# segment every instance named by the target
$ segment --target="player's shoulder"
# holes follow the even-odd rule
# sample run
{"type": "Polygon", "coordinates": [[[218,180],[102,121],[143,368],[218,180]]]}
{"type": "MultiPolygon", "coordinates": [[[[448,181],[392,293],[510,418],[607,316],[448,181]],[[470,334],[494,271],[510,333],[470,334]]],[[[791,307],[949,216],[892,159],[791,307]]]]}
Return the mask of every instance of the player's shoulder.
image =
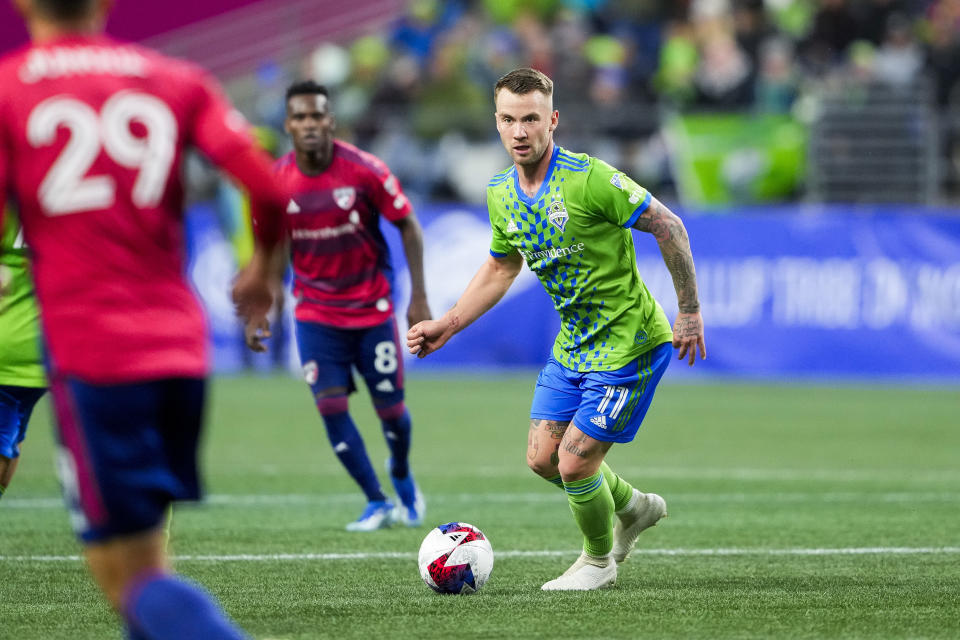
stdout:
{"type": "Polygon", "coordinates": [[[556,158],[556,163],[559,168],[568,170],[576,173],[583,172],[588,172],[597,159],[585,153],[578,153],[572,152],[559,146],[556,158]]]}
{"type": "Polygon", "coordinates": [[[511,166],[496,174],[492,177],[488,183],[488,189],[492,189],[503,185],[513,178],[516,171],[515,165],[511,165],[511,166]]]}
{"type": "Polygon", "coordinates": [[[22,66],[28,54],[32,47],[29,45],[25,45],[6,53],[0,56],[0,78],[6,79],[17,74],[17,69],[22,66]]]}
{"type": "Polygon", "coordinates": [[[273,163],[272,168],[275,173],[285,173],[296,167],[295,151],[290,151],[277,158],[273,163]]]}
{"type": "Polygon", "coordinates": [[[389,174],[389,170],[386,164],[374,154],[360,149],[354,145],[339,139],[334,139],[334,157],[338,160],[350,167],[362,173],[372,173],[378,178],[383,179],[389,174]]]}

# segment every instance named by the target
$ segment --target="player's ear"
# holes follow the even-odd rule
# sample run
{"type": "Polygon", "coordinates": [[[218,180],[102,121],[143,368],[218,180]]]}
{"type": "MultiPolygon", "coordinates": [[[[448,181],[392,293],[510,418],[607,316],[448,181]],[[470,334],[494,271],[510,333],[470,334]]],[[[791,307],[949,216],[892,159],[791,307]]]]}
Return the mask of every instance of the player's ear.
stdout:
{"type": "Polygon", "coordinates": [[[20,13],[22,17],[27,18],[29,17],[31,10],[31,0],[13,0],[16,10],[20,13]]]}
{"type": "Polygon", "coordinates": [[[104,21],[106,17],[112,10],[114,6],[114,0],[97,0],[95,8],[95,14],[98,20],[104,21]]]}

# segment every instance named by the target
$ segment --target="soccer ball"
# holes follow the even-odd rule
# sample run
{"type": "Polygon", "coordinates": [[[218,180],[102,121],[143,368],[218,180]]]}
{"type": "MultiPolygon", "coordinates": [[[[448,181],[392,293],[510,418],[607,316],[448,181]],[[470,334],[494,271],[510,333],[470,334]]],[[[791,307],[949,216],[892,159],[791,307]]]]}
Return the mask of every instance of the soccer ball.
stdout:
{"type": "Polygon", "coordinates": [[[470,524],[459,522],[451,522],[432,529],[423,540],[418,555],[418,564],[421,577],[428,586],[438,593],[449,594],[471,594],[479,591],[491,574],[494,560],[493,550],[488,539],[478,528],[470,524]]]}

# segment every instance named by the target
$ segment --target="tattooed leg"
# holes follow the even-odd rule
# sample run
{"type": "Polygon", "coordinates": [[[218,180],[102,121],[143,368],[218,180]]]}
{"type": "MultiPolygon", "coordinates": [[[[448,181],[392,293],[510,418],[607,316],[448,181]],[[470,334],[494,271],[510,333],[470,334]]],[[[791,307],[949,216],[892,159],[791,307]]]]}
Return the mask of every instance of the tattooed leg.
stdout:
{"type": "Polygon", "coordinates": [[[558,451],[562,440],[569,424],[569,421],[560,421],[532,419],[528,433],[527,464],[536,474],[546,479],[550,480],[559,475],[558,466],[560,458],[558,451]]]}

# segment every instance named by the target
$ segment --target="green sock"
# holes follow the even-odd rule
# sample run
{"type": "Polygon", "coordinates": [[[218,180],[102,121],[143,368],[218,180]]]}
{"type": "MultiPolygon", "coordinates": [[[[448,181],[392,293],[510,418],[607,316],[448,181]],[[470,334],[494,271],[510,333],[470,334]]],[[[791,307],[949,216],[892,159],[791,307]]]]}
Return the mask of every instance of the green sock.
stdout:
{"type": "Polygon", "coordinates": [[[611,552],[613,543],[613,525],[614,503],[609,487],[604,479],[603,472],[598,470],[594,475],[584,479],[563,483],[574,518],[584,537],[584,551],[591,556],[602,557],[611,552]]]}
{"type": "Polygon", "coordinates": [[[564,487],[563,482],[559,473],[555,474],[557,475],[544,479],[554,485],[558,488],[562,490],[564,487]]]}
{"type": "Polygon", "coordinates": [[[3,485],[0,485],[0,497],[1,499],[3,495],[6,489],[7,488],[3,485]]]}
{"type": "Polygon", "coordinates": [[[615,511],[621,511],[627,506],[633,494],[633,487],[610,469],[605,461],[601,463],[600,470],[603,474],[609,486],[614,501],[615,511]]]}

